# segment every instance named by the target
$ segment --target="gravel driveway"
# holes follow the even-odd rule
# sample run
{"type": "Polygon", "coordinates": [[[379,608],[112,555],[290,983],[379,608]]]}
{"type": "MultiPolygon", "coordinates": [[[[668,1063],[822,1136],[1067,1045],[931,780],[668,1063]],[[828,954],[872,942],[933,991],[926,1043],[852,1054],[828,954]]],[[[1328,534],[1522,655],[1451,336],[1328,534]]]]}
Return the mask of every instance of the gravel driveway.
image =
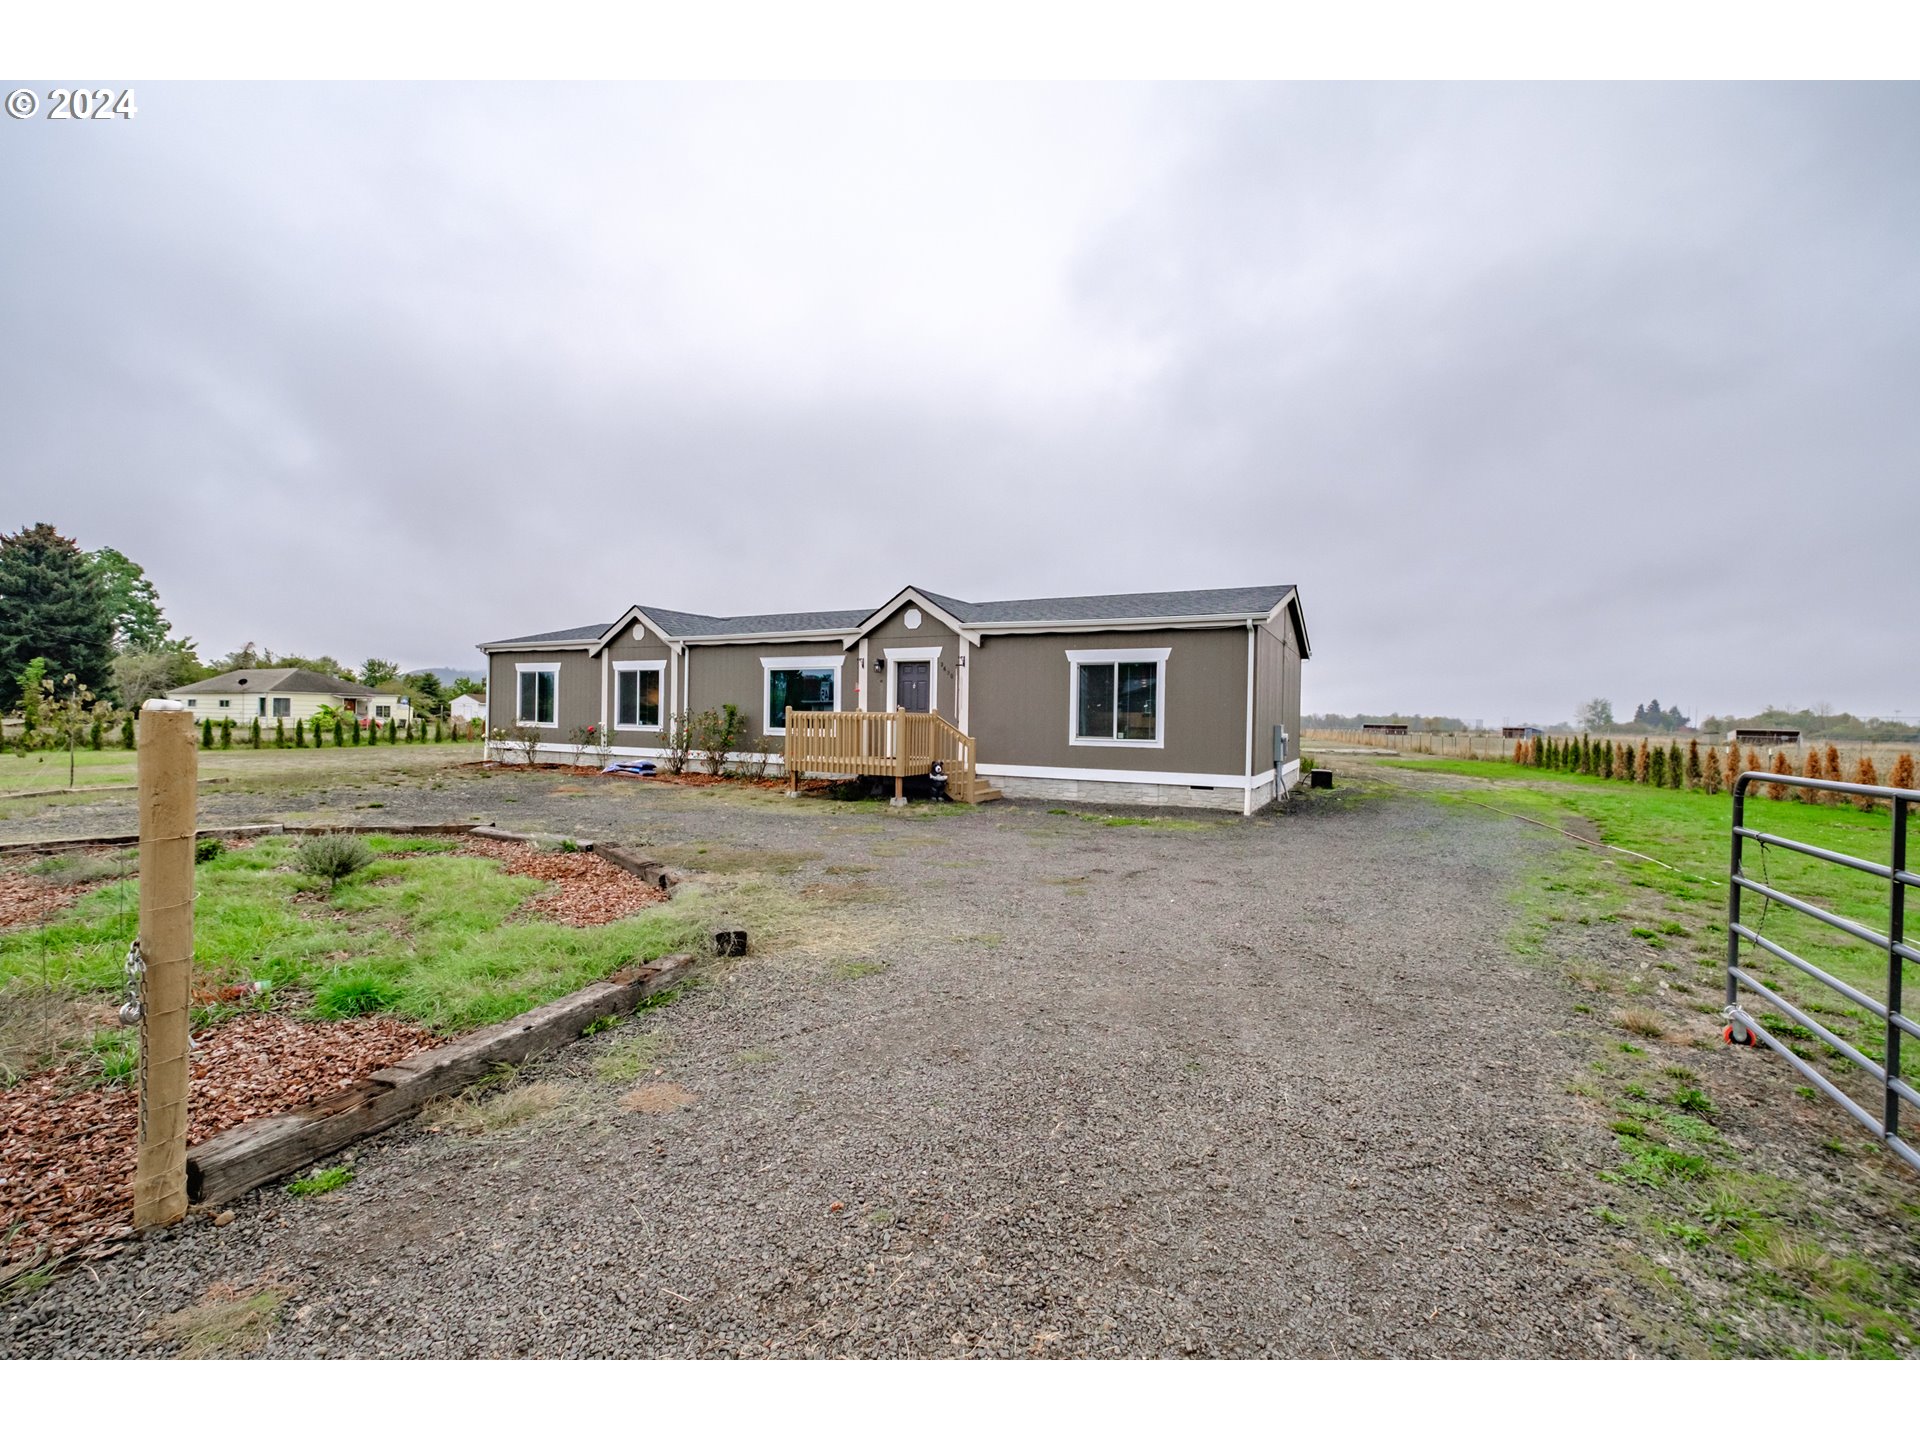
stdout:
{"type": "MultiPolygon", "coordinates": [[[[618,839],[737,871],[758,865],[832,919],[834,942],[757,952],[669,1006],[570,1048],[534,1073],[558,1108],[520,1126],[475,1136],[411,1125],[357,1149],[354,1183],[323,1197],[257,1192],[223,1229],[197,1218],[0,1309],[0,1355],[121,1355],[163,1352],[148,1330],[217,1286],[282,1285],[287,1297],[261,1353],[276,1355],[1613,1355],[1634,1349],[1633,1334],[1608,1311],[1592,1174],[1606,1137],[1564,1094],[1575,1056],[1553,1027],[1566,1010],[1558,981],[1511,958],[1503,897],[1534,836],[1497,818],[1404,797],[1321,795],[1293,812],[1186,829],[1109,825],[1006,803],[925,818],[631,783],[452,773],[433,787],[337,787],[326,796],[210,798],[205,822],[383,807],[360,818],[469,818],[618,839]],[[596,1063],[632,1053],[638,1037],[658,1052],[638,1077],[606,1078],[596,1063]],[[652,1085],[642,1111],[621,1104],[636,1085],[652,1085]]],[[[78,831],[123,828],[131,808],[119,802],[63,808],[52,823],[78,831]]],[[[0,834],[49,829],[21,819],[0,834]]]]}

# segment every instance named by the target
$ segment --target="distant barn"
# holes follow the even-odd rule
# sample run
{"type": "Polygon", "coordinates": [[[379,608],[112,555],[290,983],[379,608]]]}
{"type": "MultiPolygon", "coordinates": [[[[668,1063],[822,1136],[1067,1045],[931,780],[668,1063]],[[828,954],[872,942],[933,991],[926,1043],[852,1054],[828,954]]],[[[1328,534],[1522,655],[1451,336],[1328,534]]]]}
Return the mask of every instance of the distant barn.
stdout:
{"type": "Polygon", "coordinates": [[[1403,736],[1409,734],[1409,726],[1404,723],[1363,723],[1362,728],[1363,734],[1369,734],[1403,736]]]}
{"type": "Polygon", "coordinates": [[[1502,727],[1502,737],[1506,739],[1528,739],[1540,736],[1543,732],[1540,727],[1528,725],[1510,725],[1502,727]]]}
{"type": "Polygon", "coordinates": [[[1755,746],[1799,746],[1802,742],[1802,733],[1799,729],[1773,728],[1736,728],[1728,733],[1727,740],[1731,743],[1755,746]]]}

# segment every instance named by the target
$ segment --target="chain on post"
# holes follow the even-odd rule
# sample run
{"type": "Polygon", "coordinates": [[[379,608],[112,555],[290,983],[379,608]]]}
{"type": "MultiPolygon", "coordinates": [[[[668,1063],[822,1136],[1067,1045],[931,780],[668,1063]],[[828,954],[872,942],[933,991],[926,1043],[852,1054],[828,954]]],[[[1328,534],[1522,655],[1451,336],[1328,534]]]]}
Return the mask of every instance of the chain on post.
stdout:
{"type": "Polygon", "coordinates": [[[119,1023],[125,1027],[137,1026],[143,1016],[143,985],[146,968],[137,935],[130,943],[125,962],[124,1002],[119,1011],[119,1023]]]}

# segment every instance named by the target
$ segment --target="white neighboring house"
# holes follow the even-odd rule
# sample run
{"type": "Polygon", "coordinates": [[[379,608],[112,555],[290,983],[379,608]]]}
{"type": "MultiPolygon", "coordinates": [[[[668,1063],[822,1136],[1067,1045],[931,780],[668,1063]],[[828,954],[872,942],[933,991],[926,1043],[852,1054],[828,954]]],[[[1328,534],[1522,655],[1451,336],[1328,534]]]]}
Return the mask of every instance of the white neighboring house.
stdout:
{"type": "Polygon", "coordinates": [[[486,714],[486,703],[484,695],[469,695],[457,696],[451,703],[451,715],[454,720],[466,723],[484,719],[486,714]]]}
{"type": "Polygon", "coordinates": [[[409,697],[403,694],[379,691],[359,683],[307,670],[284,668],[252,668],[232,671],[168,691],[166,698],[183,702],[197,719],[230,720],[244,727],[259,718],[266,729],[277,719],[290,726],[298,720],[311,720],[324,706],[359,718],[360,724],[393,720],[404,726],[413,718],[409,697]]]}

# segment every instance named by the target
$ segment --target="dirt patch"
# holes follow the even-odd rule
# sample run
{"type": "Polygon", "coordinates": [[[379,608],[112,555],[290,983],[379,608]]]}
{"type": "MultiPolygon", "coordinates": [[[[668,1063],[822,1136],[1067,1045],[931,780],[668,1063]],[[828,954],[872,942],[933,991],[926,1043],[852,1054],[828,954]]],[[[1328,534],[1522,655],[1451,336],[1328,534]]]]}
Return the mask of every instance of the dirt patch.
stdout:
{"type": "Polygon", "coordinates": [[[665,901],[666,893],[588,851],[543,850],[528,844],[471,836],[461,842],[460,851],[496,860],[511,874],[528,876],[548,882],[556,887],[528,901],[522,912],[576,927],[599,926],[665,901]]]}
{"type": "MultiPolygon", "coordinates": [[[[0,1093],[0,1211],[9,1221],[0,1235],[0,1266],[58,1254],[128,1233],[137,1128],[138,1093],[130,1087],[82,1088],[88,1075],[70,1066],[34,1076],[0,1093]]],[[[188,1143],[198,1143],[248,1120],[304,1106],[438,1042],[428,1031],[385,1016],[330,1023],[307,1023],[268,1013],[240,1017],[195,1038],[188,1143]]]]}
{"type": "Polygon", "coordinates": [[[628,1111],[649,1115],[662,1115],[675,1112],[691,1104],[698,1098],[696,1094],[678,1085],[670,1083],[656,1083],[642,1086],[630,1092],[621,1099],[621,1106],[628,1111]]]}

